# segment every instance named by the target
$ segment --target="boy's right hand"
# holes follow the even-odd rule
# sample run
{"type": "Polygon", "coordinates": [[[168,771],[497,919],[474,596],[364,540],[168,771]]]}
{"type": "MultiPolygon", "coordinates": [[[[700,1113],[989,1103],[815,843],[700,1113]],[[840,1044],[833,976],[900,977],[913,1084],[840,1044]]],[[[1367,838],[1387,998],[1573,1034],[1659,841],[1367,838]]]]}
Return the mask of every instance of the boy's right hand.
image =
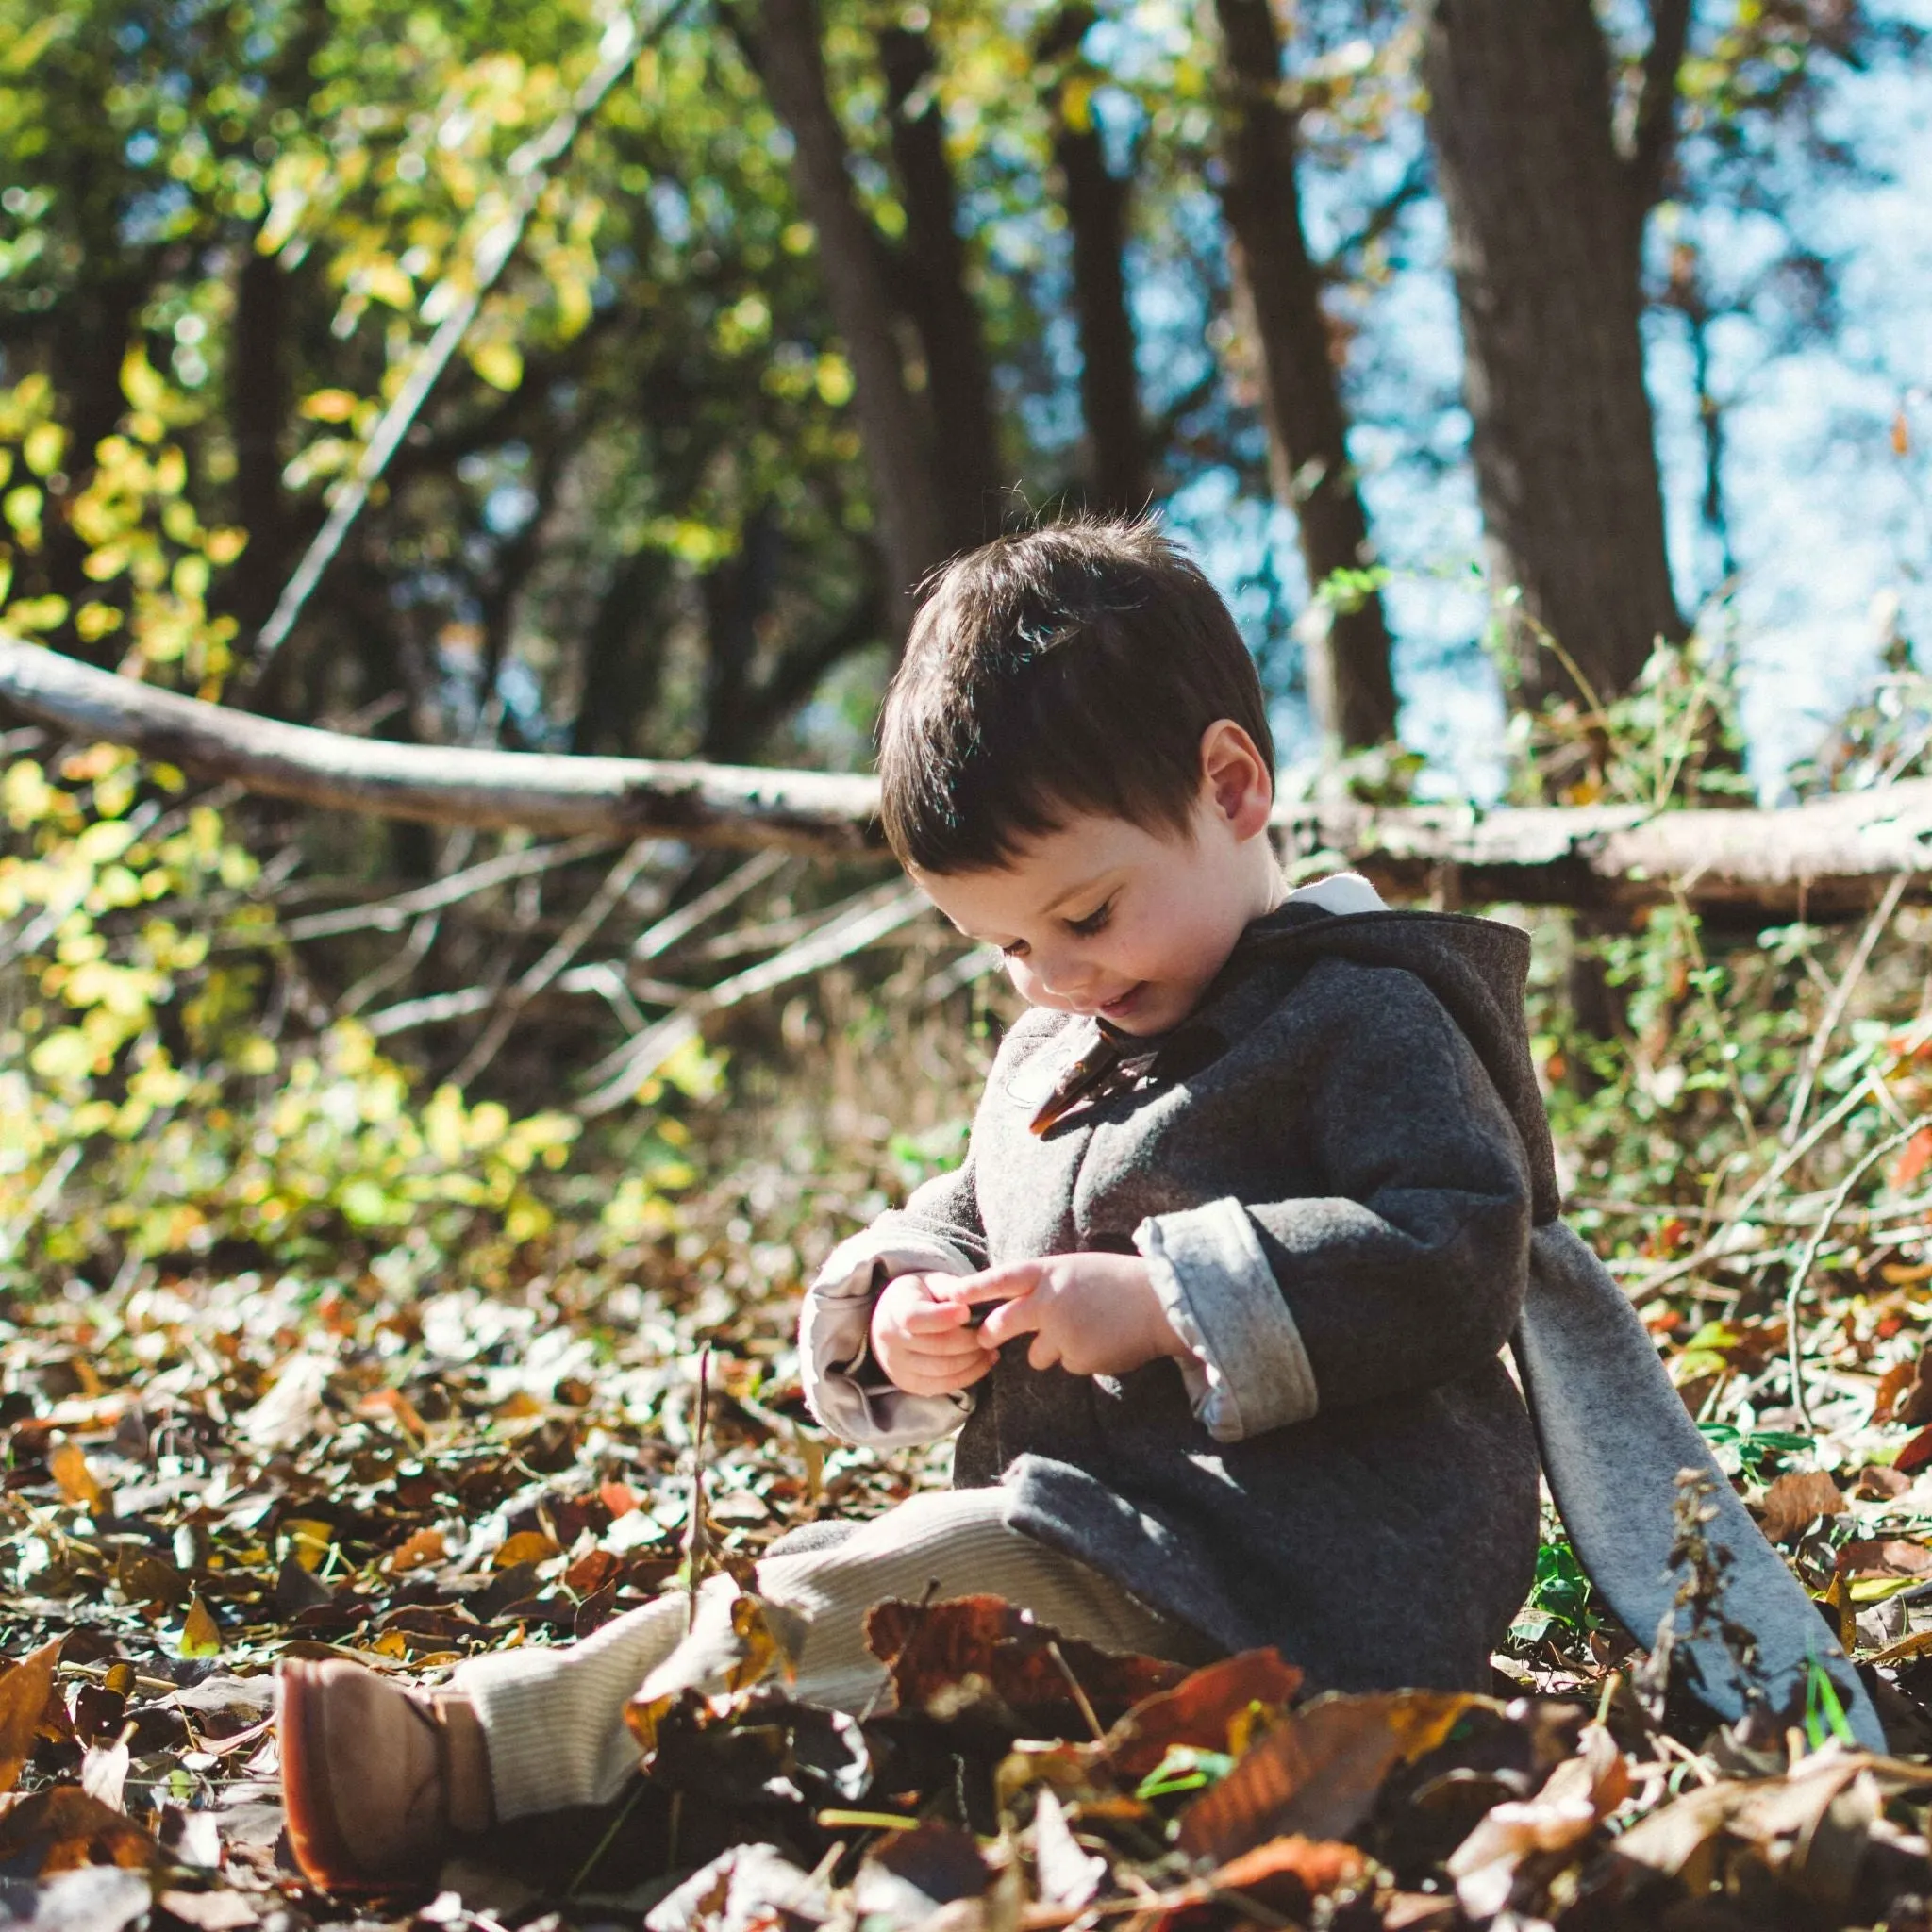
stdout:
{"type": "Polygon", "coordinates": [[[971,1386],[989,1373],[998,1357],[982,1343],[977,1329],[970,1325],[974,1310],[963,1303],[940,1300],[924,1275],[908,1274],[894,1277],[880,1293],[873,1311],[870,1332],[871,1352],[894,1387],[915,1395],[946,1394],[971,1386]]]}

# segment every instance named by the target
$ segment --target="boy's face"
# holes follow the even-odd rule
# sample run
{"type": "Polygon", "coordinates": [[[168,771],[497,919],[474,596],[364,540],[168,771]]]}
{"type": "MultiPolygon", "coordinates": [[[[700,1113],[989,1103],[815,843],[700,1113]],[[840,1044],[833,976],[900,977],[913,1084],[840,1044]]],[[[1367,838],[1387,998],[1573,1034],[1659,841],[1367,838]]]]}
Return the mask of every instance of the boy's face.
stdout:
{"type": "Polygon", "coordinates": [[[1245,925],[1277,903],[1281,880],[1265,835],[1273,782],[1244,732],[1230,724],[1212,726],[1204,744],[1205,780],[1187,832],[1147,828],[1119,818],[1081,814],[1032,841],[1003,868],[941,875],[914,872],[918,884],[961,932],[1001,948],[1015,987],[1031,1005],[1104,1019],[1128,1035],[1160,1034],[1186,1018],[1228,957],[1245,925]],[[1239,741],[1232,758],[1217,758],[1224,730],[1239,741]]]}

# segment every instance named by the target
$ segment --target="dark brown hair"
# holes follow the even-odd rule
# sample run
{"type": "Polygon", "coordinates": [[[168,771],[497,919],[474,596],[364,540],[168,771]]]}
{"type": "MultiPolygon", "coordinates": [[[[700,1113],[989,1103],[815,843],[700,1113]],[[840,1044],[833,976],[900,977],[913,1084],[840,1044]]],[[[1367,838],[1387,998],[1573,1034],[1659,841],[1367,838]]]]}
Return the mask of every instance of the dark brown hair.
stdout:
{"type": "Polygon", "coordinates": [[[1150,828],[1186,830],[1200,790],[1202,736],[1224,717],[1243,727],[1272,769],[1274,745],[1256,667],[1224,602],[1197,567],[1150,522],[1081,518],[999,539],[944,567],[929,584],[881,715],[879,765],[885,834],[899,859],[937,875],[991,869],[1008,862],[1024,842],[1082,811],[1122,818],[1150,828]]]}

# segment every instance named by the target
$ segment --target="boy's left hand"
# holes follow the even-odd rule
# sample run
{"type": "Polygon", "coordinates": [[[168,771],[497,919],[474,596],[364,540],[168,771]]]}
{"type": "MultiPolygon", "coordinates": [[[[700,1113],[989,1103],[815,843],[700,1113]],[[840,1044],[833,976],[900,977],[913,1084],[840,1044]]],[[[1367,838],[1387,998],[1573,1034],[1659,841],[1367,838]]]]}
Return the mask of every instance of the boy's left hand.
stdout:
{"type": "Polygon", "coordinates": [[[1074,1374],[1123,1374],[1160,1357],[1189,1353],[1169,1321],[1153,1288],[1146,1261],[1139,1256],[1101,1252],[1083,1252],[1008,1264],[973,1275],[931,1283],[939,1299],[968,1303],[1000,1302],[976,1333],[984,1345],[992,1351],[1018,1335],[1032,1334],[1027,1361],[1037,1370],[1058,1366],[1074,1374]]]}

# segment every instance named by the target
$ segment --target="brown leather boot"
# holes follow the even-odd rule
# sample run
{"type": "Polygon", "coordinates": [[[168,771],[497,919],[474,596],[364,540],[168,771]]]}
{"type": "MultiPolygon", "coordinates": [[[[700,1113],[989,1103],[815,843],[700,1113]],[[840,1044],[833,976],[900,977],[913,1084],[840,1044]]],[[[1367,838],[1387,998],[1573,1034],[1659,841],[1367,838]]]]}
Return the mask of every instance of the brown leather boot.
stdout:
{"type": "Polygon", "coordinates": [[[290,1843],[305,1874],[321,1889],[343,1889],[433,1881],[455,1835],[485,1830],[492,1821],[488,1755],[482,1731],[468,1699],[405,1689],[351,1661],[288,1661],[281,1665],[278,1734],[290,1843]]]}

